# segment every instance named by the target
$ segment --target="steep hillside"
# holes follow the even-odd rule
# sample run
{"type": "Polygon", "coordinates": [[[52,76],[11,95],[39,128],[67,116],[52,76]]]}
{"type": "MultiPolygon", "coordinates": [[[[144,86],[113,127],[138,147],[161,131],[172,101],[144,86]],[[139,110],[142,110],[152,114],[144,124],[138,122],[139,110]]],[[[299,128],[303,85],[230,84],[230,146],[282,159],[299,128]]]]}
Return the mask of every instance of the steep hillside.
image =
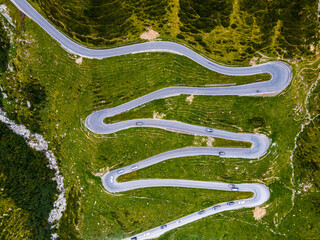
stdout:
{"type": "Polygon", "coordinates": [[[90,46],[110,47],[121,44],[142,41],[139,37],[146,27],[150,26],[160,34],[160,38],[183,42],[221,62],[239,64],[248,63],[257,51],[279,58],[301,58],[315,53],[318,47],[319,35],[315,29],[319,29],[317,13],[317,0],[277,0],[271,1],[259,0],[255,1],[245,0],[150,0],[82,1],[72,0],[68,1],[60,0],[30,0],[45,16],[65,33],[76,40],[90,46]]]}

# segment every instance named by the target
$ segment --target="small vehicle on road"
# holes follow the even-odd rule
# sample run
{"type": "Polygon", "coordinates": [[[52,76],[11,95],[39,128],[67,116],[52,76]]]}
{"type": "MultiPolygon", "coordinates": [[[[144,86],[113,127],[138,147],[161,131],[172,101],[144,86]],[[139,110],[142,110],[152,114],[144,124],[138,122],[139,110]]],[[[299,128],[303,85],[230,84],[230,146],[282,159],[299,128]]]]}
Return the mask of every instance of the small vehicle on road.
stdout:
{"type": "Polygon", "coordinates": [[[259,89],[257,89],[256,92],[261,92],[261,90],[259,89]]]}
{"type": "Polygon", "coordinates": [[[167,225],[164,225],[160,226],[161,229],[163,229],[167,228],[167,225]]]}
{"type": "Polygon", "coordinates": [[[131,240],[137,240],[137,237],[132,237],[131,240]]]}
{"type": "Polygon", "coordinates": [[[130,168],[133,170],[138,169],[138,165],[135,165],[130,168]]]}
{"type": "Polygon", "coordinates": [[[150,234],[150,232],[146,232],[148,233],[144,233],[144,236],[149,236],[150,234]]]}
{"type": "Polygon", "coordinates": [[[228,202],[227,201],[227,205],[232,205],[236,204],[232,201],[228,202]]]}
{"type": "Polygon", "coordinates": [[[215,210],[216,210],[221,207],[220,205],[216,205],[215,207],[214,205],[212,209],[215,210]]]}
{"type": "Polygon", "coordinates": [[[230,184],[228,185],[232,192],[233,191],[239,191],[238,186],[237,188],[234,184],[230,184]]]}
{"type": "Polygon", "coordinates": [[[116,172],[119,174],[125,173],[123,172],[126,170],[123,169],[121,169],[116,172]]]}
{"type": "Polygon", "coordinates": [[[143,124],[143,122],[136,122],[137,127],[138,126],[142,126],[143,124]]]}
{"type": "Polygon", "coordinates": [[[245,201],[243,200],[241,200],[237,202],[239,203],[237,204],[241,205],[245,203],[245,201]]]}
{"type": "Polygon", "coordinates": [[[204,214],[205,212],[205,210],[201,210],[197,213],[200,215],[204,214]]]}
{"type": "Polygon", "coordinates": [[[178,219],[177,224],[179,224],[183,221],[181,220],[179,220],[178,219]]]}
{"type": "Polygon", "coordinates": [[[110,178],[110,182],[113,183],[114,179],[114,176],[111,176],[110,178]]]}
{"type": "Polygon", "coordinates": [[[225,152],[221,151],[219,153],[220,157],[221,156],[225,155],[225,152]]]}
{"type": "Polygon", "coordinates": [[[206,128],[205,131],[208,132],[213,132],[213,129],[211,128],[206,128]]]}

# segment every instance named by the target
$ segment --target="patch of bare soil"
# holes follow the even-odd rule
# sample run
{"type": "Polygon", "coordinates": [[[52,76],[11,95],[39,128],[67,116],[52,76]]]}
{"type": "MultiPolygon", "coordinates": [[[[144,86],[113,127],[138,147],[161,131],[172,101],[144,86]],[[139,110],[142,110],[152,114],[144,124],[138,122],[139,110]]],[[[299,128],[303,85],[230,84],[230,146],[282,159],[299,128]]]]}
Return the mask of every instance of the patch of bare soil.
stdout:
{"type": "Polygon", "coordinates": [[[146,29],[147,31],[142,33],[140,36],[141,39],[149,40],[150,41],[155,39],[159,37],[160,35],[160,34],[152,29],[152,27],[146,27],[146,29]]]}
{"type": "Polygon", "coordinates": [[[186,100],[189,104],[191,104],[194,98],[194,95],[191,95],[187,97],[186,100]]]}
{"type": "Polygon", "coordinates": [[[312,43],[310,46],[310,51],[314,51],[315,49],[315,47],[312,43]]]}
{"type": "Polygon", "coordinates": [[[256,65],[259,58],[257,57],[253,57],[250,61],[250,63],[248,63],[252,66],[255,66],[256,65]]]}
{"type": "Polygon", "coordinates": [[[75,62],[80,65],[82,64],[83,59],[84,58],[80,57],[76,59],[75,62]]]}
{"type": "Polygon", "coordinates": [[[255,207],[255,209],[253,211],[254,218],[257,220],[259,220],[265,216],[266,214],[266,209],[264,208],[259,207],[255,207]]]}

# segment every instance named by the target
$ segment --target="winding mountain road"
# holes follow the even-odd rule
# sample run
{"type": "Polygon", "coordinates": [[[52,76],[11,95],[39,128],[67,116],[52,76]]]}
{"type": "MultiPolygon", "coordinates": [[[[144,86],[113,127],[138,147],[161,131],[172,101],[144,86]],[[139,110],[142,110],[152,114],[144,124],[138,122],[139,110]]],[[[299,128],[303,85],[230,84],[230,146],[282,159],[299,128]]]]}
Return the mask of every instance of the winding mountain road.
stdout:
{"type": "Polygon", "coordinates": [[[115,180],[120,176],[153,165],[168,159],[191,156],[212,155],[229,158],[241,158],[254,159],[265,155],[270,145],[269,137],[261,134],[235,133],[188,124],[176,121],[149,119],[138,119],[109,124],[104,124],[103,119],[122,113],[153,100],[175,96],[182,94],[205,95],[215,96],[220,95],[259,96],[272,96],[276,95],[285,89],[291,81],[291,70],[288,64],[277,61],[250,67],[230,67],[217,64],[186,47],[176,43],[163,41],[143,43],[110,49],[91,49],[74,42],[60,32],[44,18],[25,0],[10,0],[14,5],[37,23],[66,50],[75,54],[89,58],[103,58],[135,53],[161,51],[183,55],[203,66],[213,71],[223,74],[235,76],[245,76],[265,73],[269,73],[272,77],[268,81],[235,86],[221,87],[207,87],[203,88],[193,87],[170,87],[159,90],[113,108],[106,109],[94,112],[86,118],[85,125],[91,131],[97,134],[107,134],[134,127],[152,127],[172,131],[182,132],[187,134],[216,137],[239,141],[244,141],[252,143],[252,148],[191,147],[173,150],[159,154],[125,167],[106,173],[102,179],[103,185],[108,192],[121,192],[140,188],[153,187],[181,187],[233,191],[251,192],[255,195],[249,199],[239,200],[220,204],[192,214],[126,239],[149,239],[157,237],[170,230],[219,212],[234,210],[242,208],[250,208],[261,205],[269,199],[270,195],[268,187],[260,184],[232,184],[217,182],[184,180],[168,179],[157,179],[139,180],[120,183],[115,180]]]}

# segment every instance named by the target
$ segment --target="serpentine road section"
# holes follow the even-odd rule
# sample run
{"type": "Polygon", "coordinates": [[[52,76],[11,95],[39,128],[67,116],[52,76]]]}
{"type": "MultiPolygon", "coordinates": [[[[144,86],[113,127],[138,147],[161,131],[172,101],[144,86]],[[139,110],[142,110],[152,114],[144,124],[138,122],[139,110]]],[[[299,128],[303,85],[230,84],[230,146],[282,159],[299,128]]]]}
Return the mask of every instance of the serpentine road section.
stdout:
{"type": "Polygon", "coordinates": [[[221,87],[170,87],[159,90],[113,108],[106,109],[94,112],[86,118],[85,124],[88,129],[97,134],[107,134],[134,127],[151,127],[188,134],[222,138],[239,141],[244,141],[252,143],[252,148],[193,147],[178,149],[162,153],[128,166],[106,173],[102,179],[103,185],[108,192],[121,192],[140,188],[153,187],[182,187],[217,190],[250,192],[254,194],[253,198],[222,203],[200,211],[136,235],[127,239],[135,240],[156,238],[168,231],[216,213],[244,208],[250,208],[261,205],[269,199],[270,195],[268,187],[260,184],[232,184],[217,182],[184,180],[168,179],[159,179],[139,180],[119,183],[115,180],[120,176],[158,163],[168,159],[191,156],[212,155],[229,158],[243,158],[252,159],[261,157],[267,152],[270,142],[267,136],[260,134],[236,133],[183,123],[178,121],[147,119],[130,120],[111,124],[104,124],[104,119],[124,112],[157,99],[175,96],[182,94],[205,95],[271,96],[277,95],[287,87],[291,80],[291,69],[287,63],[276,61],[250,67],[230,67],[217,64],[186,47],[176,43],[163,41],[150,42],[109,49],[90,49],[71,40],[59,31],[44,18],[25,0],[10,0],[14,5],[37,23],[66,50],[72,53],[89,58],[94,58],[98,59],[142,52],[169,52],[182,55],[213,71],[223,74],[235,76],[245,76],[265,73],[269,73],[272,77],[268,81],[235,86],[221,87]]]}

